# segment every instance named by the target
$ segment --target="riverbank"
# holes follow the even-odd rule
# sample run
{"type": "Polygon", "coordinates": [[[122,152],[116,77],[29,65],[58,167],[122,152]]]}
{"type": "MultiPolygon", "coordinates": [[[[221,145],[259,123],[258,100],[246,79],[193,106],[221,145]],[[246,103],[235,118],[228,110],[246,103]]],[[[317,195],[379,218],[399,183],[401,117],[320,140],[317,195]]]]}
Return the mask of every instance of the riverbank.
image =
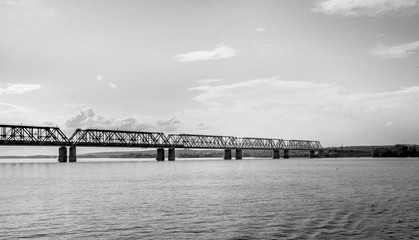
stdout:
{"type": "MultiPolygon", "coordinates": [[[[331,147],[327,147],[322,151],[316,152],[316,156],[320,158],[344,158],[367,157],[419,157],[418,147],[415,145],[406,145],[396,144],[398,145],[353,146],[331,147]]],[[[78,158],[156,158],[156,151],[154,150],[134,151],[124,151],[102,152],[98,152],[78,154],[78,158]]],[[[176,158],[223,158],[224,154],[224,150],[204,150],[176,149],[176,158]]],[[[252,157],[257,158],[272,158],[272,150],[243,150],[243,157],[246,158],[252,157]]],[[[30,156],[0,156],[0,159],[15,159],[30,158],[34,159],[45,158],[57,158],[57,155],[32,155],[30,156]]],[[[303,157],[308,157],[308,151],[294,150],[290,152],[290,158],[303,157]]],[[[232,152],[234,158],[235,151],[232,152]]]]}

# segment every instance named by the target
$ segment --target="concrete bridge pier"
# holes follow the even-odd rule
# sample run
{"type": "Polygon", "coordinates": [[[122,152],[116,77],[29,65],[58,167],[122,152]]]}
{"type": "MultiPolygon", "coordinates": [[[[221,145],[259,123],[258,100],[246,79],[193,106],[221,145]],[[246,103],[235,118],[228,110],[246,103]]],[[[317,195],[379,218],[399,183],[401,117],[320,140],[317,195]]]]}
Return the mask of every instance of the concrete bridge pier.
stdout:
{"type": "Polygon", "coordinates": [[[315,158],[315,151],[314,150],[310,150],[309,158],[315,158]]]}
{"type": "Polygon", "coordinates": [[[156,160],[159,161],[164,161],[165,159],[164,149],[162,148],[158,148],[157,151],[157,155],[156,160]]]}
{"type": "Polygon", "coordinates": [[[72,146],[70,147],[69,148],[69,162],[75,162],[77,161],[76,152],[76,146],[72,146]]]}
{"type": "Polygon", "coordinates": [[[59,149],[59,153],[58,160],[60,162],[67,162],[67,148],[65,146],[61,146],[59,149]]]}
{"type": "Polygon", "coordinates": [[[271,158],[275,159],[279,159],[280,157],[280,153],[278,149],[274,149],[273,152],[273,157],[271,158]]]}
{"type": "Polygon", "coordinates": [[[284,157],[283,155],[284,159],[288,159],[290,157],[289,154],[289,150],[285,149],[287,150],[284,150],[284,157]]]}
{"type": "Polygon", "coordinates": [[[224,160],[231,160],[232,158],[231,149],[225,149],[224,152],[224,160]]]}
{"type": "Polygon", "coordinates": [[[236,160],[241,160],[242,158],[242,149],[236,149],[236,158],[235,156],[236,160]]]}
{"type": "Polygon", "coordinates": [[[175,161],[175,148],[169,148],[168,151],[168,160],[171,161],[175,161]]]}

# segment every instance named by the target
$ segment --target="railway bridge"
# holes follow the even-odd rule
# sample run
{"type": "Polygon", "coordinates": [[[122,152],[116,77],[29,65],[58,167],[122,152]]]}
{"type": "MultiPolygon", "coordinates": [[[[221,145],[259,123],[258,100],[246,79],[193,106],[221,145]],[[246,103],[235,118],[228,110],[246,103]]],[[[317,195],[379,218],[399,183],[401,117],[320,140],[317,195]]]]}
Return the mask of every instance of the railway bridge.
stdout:
{"type": "Polygon", "coordinates": [[[185,134],[172,134],[166,135],[160,132],[126,131],[98,129],[76,129],[74,133],[69,138],[57,127],[12,125],[0,125],[0,145],[31,146],[55,146],[59,147],[58,162],[77,162],[76,147],[119,147],[142,148],[157,148],[157,154],[156,161],[165,161],[165,149],[168,149],[168,161],[175,161],[175,148],[196,149],[224,149],[224,159],[228,160],[232,159],[232,150],[235,150],[235,159],[242,159],[242,151],[246,149],[259,150],[273,150],[272,159],[280,159],[280,151],[283,151],[283,158],[289,158],[289,150],[305,150],[310,152],[310,158],[315,157],[315,151],[323,149],[319,141],[305,140],[288,140],[269,138],[239,137],[229,136],[185,134]]]}

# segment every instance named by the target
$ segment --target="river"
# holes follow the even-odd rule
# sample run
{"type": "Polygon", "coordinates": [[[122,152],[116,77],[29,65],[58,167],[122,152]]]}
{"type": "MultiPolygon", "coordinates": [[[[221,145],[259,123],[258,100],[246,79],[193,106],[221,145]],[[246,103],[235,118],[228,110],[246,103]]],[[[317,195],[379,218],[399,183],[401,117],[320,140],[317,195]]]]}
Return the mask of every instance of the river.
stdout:
{"type": "Polygon", "coordinates": [[[211,159],[188,160],[178,160],[174,162],[138,161],[134,159],[79,159],[78,163],[57,163],[52,159],[22,160],[0,159],[0,239],[28,238],[51,239],[419,239],[419,159],[286,159],[274,160],[270,159],[218,160],[211,159]]]}

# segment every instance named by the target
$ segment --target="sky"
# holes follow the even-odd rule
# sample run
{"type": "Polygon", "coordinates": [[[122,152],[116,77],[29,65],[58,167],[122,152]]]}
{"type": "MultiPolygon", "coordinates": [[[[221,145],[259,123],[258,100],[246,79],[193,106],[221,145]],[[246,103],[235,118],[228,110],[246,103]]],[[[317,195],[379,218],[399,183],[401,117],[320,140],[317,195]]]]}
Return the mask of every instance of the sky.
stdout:
{"type": "MultiPolygon", "coordinates": [[[[341,0],[293,1],[167,0],[71,0],[0,0],[0,124],[17,124],[41,126],[59,126],[68,136],[77,128],[91,128],[217,135],[319,140],[323,146],[377,145],[398,143],[419,144],[419,0],[341,0]]],[[[0,156],[23,151],[18,148],[2,147],[0,156]]]]}

